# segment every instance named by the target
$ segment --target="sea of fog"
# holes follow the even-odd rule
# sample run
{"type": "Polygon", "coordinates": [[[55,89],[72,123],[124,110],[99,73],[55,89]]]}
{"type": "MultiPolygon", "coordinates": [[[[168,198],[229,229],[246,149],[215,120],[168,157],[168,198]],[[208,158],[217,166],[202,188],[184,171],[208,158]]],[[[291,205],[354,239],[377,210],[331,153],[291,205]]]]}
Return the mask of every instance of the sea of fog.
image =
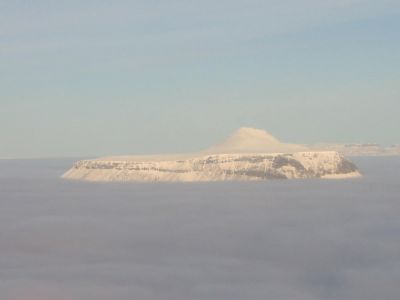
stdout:
{"type": "Polygon", "coordinates": [[[284,300],[343,299],[400,299],[400,158],[354,158],[364,175],[362,179],[342,180],[307,180],[255,182],[117,184],[102,184],[66,181],[58,178],[70,166],[74,160],[0,160],[0,300],[128,300],[135,299],[190,300],[205,299],[209,300],[258,299],[284,300]]]}

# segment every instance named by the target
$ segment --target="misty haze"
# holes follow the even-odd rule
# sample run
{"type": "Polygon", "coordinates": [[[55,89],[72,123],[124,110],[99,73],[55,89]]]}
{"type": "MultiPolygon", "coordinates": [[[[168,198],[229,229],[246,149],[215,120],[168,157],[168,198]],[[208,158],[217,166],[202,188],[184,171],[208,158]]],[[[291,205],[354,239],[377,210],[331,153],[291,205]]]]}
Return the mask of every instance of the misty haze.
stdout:
{"type": "Polygon", "coordinates": [[[400,218],[399,193],[400,160],[397,156],[376,158],[354,158],[364,177],[347,180],[276,180],[257,182],[181,183],[149,183],[145,184],[91,183],[68,181],[58,178],[74,160],[0,160],[0,298],[8,300],[41,299],[83,300],[134,299],[321,299],[398,299],[400,275],[400,218]]]}

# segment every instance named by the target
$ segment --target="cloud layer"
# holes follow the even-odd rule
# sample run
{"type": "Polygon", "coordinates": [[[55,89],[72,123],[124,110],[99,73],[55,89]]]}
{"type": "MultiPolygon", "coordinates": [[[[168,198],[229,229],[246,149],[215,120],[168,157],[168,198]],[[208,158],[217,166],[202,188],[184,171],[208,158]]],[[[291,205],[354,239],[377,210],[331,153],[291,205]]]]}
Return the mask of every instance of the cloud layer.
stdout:
{"type": "Polygon", "coordinates": [[[399,293],[400,265],[398,258],[400,243],[398,233],[400,229],[398,196],[400,192],[397,180],[399,175],[400,161],[396,158],[362,159],[357,162],[366,176],[362,179],[346,181],[276,181],[261,183],[175,184],[142,184],[125,185],[76,183],[56,179],[69,165],[71,161],[1,161],[0,188],[0,298],[7,300],[36,300],[59,299],[63,300],[154,299],[376,299],[397,299],[399,293]]]}

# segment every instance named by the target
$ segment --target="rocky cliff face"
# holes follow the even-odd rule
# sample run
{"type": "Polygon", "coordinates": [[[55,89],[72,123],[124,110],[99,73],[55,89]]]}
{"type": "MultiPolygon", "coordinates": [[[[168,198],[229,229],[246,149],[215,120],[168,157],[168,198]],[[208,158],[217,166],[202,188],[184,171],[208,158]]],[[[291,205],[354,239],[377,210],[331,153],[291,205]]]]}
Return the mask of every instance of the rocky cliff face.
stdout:
{"type": "Polygon", "coordinates": [[[355,165],[336,152],[331,151],[327,152],[300,152],[288,154],[278,153],[214,154],[179,160],[135,160],[133,156],[129,159],[120,160],[116,158],[104,160],[85,160],[77,162],[70,170],[63,175],[64,178],[94,181],[212,181],[235,180],[257,180],[280,179],[311,178],[340,178],[355,177],[360,175],[355,165]]]}

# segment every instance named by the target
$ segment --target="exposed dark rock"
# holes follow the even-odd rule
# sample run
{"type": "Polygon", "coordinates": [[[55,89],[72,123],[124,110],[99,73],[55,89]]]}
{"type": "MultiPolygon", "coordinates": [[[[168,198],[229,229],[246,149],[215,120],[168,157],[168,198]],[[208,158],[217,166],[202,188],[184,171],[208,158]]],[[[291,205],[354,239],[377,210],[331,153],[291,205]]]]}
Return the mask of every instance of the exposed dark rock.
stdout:
{"type": "Polygon", "coordinates": [[[276,169],[278,169],[284,166],[291,166],[295,168],[297,170],[301,172],[305,172],[306,170],[302,164],[298,161],[294,159],[282,156],[278,156],[273,160],[273,164],[272,167],[276,169]]]}
{"type": "Polygon", "coordinates": [[[357,171],[357,167],[351,162],[344,158],[340,161],[340,162],[337,168],[337,172],[345,174],[350,173],[357,171]]]}

